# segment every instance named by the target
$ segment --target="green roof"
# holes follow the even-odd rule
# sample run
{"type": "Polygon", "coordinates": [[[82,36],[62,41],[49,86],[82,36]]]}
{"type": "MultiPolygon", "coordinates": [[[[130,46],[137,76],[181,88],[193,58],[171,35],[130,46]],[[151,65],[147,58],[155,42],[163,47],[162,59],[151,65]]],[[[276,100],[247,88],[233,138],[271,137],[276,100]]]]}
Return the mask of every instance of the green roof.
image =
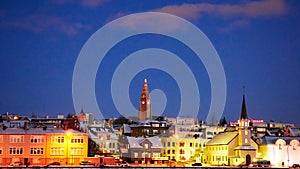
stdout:
{"type": "Polygon", "coordinates": [[[212,138],[210,141],[208,141],[206,145],[208,146],[213,145],[228,145],[234,138],[238,136],[238,131],[234,131],[232,132],[226,132],[220,133],[212,138]]]}

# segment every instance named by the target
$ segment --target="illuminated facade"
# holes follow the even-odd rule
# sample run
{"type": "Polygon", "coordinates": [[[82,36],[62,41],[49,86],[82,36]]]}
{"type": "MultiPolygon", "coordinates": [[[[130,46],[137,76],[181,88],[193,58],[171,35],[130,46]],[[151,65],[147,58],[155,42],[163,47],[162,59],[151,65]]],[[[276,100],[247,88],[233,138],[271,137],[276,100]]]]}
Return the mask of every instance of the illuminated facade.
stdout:
{"type": "Polygon", "coordinates": [[[19,128],[6,128],[0,130],[0,165],[5,166],[15,162],[21,162],[24,164],[40,166],[46,165],[53,162],[59,162],[63,165],[77,165],[83,160],[87,157],[88,145],[88,134],[73,130],[52,129],[40,128],[31,128],[27,129],[19,128]]]}
{"type": "Polygon", "coordinates": [[[203,150],[205,146],[205,139],[191,137],[181,138],[176,135],[175,136],[169,137],[161,137],[161,141],[163,146],[163,151],[162,156],[166,157],[170,160],[174,160],[182,162],[201,162],[202,154],[203,150]]]}
{"type": "Polygon", "coordinates": [[[294,164],[300,164],[300,147],[299,140],[300,142],[300,137],[288,137],[284,136],[280,137],[269,136],[265,136],[257,140],[260,146],[259,147],[259,158],[256,160],[268,160],[270,161],[272,166],[279,167],[288,167],[293,165],[294,164]]]}
{"type": "Polygon", "coordinates": [[[126,136],[122,142],[122,156],[125,160],[130,161],[137,163],[148,163],[146,164],[155,163],[162,163],[167,158],[161,157],[161,152],[163,147],[160,140],[158,136],[151,137],[147,138],[139,137],[132,137],[126,136]]]}
{"type": "Polygon", "coordinates": [[[238,122],[238,126],[236,131],[226,132],[219,134],[211,139],[206,145],[203,162],[212,165],[250,165],[253,160],[257,158],[258,145],[251,137],[251,131],[249,127],[250,120],[248,118],[246,108],[245,96],[243,95],[242,109],[240,118],[238,122]]]}
{"type": "Polygon", "coordinates": [[[144,80],[144,85],[142,91],[140,99],[140,103],[138,113],[138,121],[140,121],[151,120],[152,118],[151,108],[150,95],[148,90],[148,86],[147,79],[144,80]]]}

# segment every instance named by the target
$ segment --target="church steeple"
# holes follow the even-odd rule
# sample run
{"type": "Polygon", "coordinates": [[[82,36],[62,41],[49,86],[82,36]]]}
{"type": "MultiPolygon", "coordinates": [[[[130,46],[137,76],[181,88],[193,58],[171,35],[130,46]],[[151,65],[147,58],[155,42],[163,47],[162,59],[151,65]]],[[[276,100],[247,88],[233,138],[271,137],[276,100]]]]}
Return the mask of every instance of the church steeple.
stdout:
{"type": "Polygon", "coordinates": [[[144,121],[150,119],[152,119],[151,109],[150,96],[149,92],[148,87],[147,79],[144,80],[144,85],[142,91],[140,99],[140,104],[138,112],[138,120],[140,121],[144,121]]]}
{"type": "Polygon", "coordinates": [[[246,107],[245,94],[243,94],[243,97],[242,106],[240,119],[248,119],[246,107]]]}

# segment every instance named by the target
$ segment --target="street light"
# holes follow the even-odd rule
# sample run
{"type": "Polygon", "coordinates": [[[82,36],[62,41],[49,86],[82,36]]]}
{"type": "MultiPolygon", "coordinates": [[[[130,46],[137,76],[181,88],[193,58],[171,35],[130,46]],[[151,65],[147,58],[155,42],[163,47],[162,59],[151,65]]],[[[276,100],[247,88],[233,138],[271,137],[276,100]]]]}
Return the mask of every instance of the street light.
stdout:
{"type": "Polygon", "coordinates": [[[67,130],[66,135],[67,136],[66,143],[67,144],[66,147],[67,147],[66,152],[66,156],[67,160],[66,158],[66,164],[68,164],[69,158],[69,147],[70,149],[69,144],[71,141],[70,140],[70,136],[72,136],[72,132],[69,130],[67,130]]]}

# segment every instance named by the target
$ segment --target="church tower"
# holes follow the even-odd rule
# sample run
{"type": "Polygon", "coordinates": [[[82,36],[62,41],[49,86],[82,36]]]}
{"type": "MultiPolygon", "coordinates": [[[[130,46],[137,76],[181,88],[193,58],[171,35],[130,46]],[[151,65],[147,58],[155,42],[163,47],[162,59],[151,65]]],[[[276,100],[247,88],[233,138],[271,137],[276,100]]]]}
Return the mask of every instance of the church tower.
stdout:
{"type": "Polygon", "coordinates": [[[243,98],[242,103],[241,113],[240,117],[238,121],[238,144],[236,148],[235,147],[236,156],[240,157],[241,161],[241,164],[246,165],[248,166],[256,156],[256,150],[257,150],[255,142],[251,139],[250,121],[250,119],[248,119],[247,111],[246,107],[245,94],[243,94],[243,98]]]}
{"type": "Polygon", "coordinates": [[[248,118],[246,107],[245,94],[243,94],[243,97],[242,106],[240,119],[238,121],[239,126],[238,128],[239,134],[238,145],[243,146],[250,146],[250,142],[251,136],[249,128],[250,120],[248,118]]]}
{"type": "Polygon", "coordinates": [[[148,89],[147,79],[144,80],[144,85],[142,91],[140,99],[140,103],[138,113],[138,120],[140,121],[144,121],[150,119],[152,119],[151,108],[150,95],[148,89]]]}

